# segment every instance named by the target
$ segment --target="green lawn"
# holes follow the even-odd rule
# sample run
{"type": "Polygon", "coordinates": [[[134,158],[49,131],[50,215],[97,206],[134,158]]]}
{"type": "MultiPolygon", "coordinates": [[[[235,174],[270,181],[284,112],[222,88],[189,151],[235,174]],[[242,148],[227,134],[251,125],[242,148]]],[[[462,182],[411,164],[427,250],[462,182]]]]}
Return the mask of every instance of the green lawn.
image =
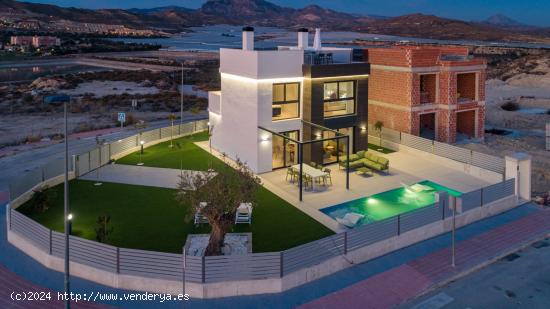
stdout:
{"type": "MultiPolygon", "coordinates": [[[[190,207],[177,204],[174,198],[175,190],[160,188],[108,183],[95,187],[92,181],[75,180],[70,183],[70,205],[75,217],[73,227],[74,234],[89,239],[95,239],[95,229],[97,217],[109,213],[114,231],[110,242],[114,245],[122,247],[170,252],[181,252],[188,233],[208,233],[208,226],[196,228],[191,221],[190,207]]],[[[251,226],[241,225],[235,228],[235,232],[252,232],[253,252],[266,252],[286,249],[333,234],[333,232],[266,189],[261,187],[258,198],[258,205],[253,212],[253,222],[251,226]]],[[[179,168],[182,163],[184,169],[206,170],[211,166],[216,170],[230,168],[221,161],[193,144],[193,142],[206,139],[207,135],[203,133],[175,140],[181,147],[168,148],[169,142],[156,145],[145,150],[143,161],[148,166],[179,168]]],[[[48,227],[59,231],[63,231],[63,186],[59,185],[51,189],[57,192],[55,199],[50,209],[44,213],[34,213],[27,204],[18,209],[48,227]]],[[[117,163],[136,164],[139,160],[139,155],[132,154],[117,161],[117,163]]]]}
{"type": "MultiPolygon", "coordinates": [[[[206,132],[202,132],[191,136],[175,139],[173,148],[168,147],[170,142],[161,143],[144,149],[142,160],[145,166],[168,168],[196,170],[207,170],[211,164],[214,169],[224,168],[226,165],[220,160],[212,156],[207,152],[196,146],[194,142],[207,140],[208,136],[206,132]]],[[[135,152],[117,160],[117,164],[125,164],[136,165],[140,159],[139,152],[135,152]]]]}

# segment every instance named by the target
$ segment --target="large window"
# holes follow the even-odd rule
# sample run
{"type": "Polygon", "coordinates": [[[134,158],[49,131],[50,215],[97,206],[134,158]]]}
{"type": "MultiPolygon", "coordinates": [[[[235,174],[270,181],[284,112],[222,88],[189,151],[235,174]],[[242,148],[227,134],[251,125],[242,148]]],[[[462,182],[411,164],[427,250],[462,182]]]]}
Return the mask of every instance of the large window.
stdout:
{"type": "MultiPolygon", "coordinates": [[[[345,155],[347,151],[347,145],[345,139],[337,139],[333,140],[329,140],[323,141],[323,164],[328,164],[333,163],[338,161],[339,156],[345,155]]],[[[354,130],[353,126],[348,128],[342,128],[335,130],[342,134],[348,135],[350,143],[350,151],[354,150],[353,149],[353,134],[354,130]]],[[[336,137],[336,133],[332,131],[323,131],[323,139],[334,138],[336,137]]]]}
{"type": "Polygon", "coordinates": [[[355,81],[342,81],[340,82],[328,82],[324,84],[324,118],[353,114],[355,113],[355,81]]]}
{"type": "Polygon", "coordinates": [[[285,83],[283,84],[273,84],[273,93],[272,116],[272,120],[278,120],[294,118],[299,118],[300,83],[285,83]]]}

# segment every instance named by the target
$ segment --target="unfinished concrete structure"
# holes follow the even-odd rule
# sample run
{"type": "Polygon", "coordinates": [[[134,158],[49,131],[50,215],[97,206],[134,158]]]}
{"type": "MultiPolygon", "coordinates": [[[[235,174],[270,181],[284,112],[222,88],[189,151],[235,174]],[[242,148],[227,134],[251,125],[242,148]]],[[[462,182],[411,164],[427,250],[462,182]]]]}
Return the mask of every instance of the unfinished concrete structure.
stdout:
{"type": "Polygon", "coordinates": [[[458,137],[483,138],[484,132],[486,60],[481,58],[473,58],[466,47],[398,46],[387,48],[373,48],[365,50],[365,55],[371,66],[369,82],[369,123],[373,124],[381,120],[387,128],[444,142],[453,143],[458,137]]]}

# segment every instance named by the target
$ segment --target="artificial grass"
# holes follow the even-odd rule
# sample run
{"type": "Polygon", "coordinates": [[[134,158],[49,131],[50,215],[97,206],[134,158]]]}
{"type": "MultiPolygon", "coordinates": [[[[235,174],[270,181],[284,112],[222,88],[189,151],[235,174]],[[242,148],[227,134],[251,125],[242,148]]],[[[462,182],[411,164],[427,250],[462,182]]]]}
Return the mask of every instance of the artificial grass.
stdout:
{"type": "MultiPolygon", "coordinates": [[[[173,140],[174,147],[170,148],[170,141],[157,144],[144,149],[144,153],[141,155],[141,159],[145,166],[167,168],[193,170],[200,170],[205,171],[211,167],[215,169],[223,168],[226,165],[220,160],[219,160],[195,145],[194,143],[200,141],[204,141],[208,139],[208,135],[205,131],[193,135],[179,138],[173,140]]],[[[140,162],[139,150],[115,161],[119,164],[135,165],[140,162]]]]}
{"type": "Polygon", "coordinates": [[[385,147],[370,143],[368,143],[368,149],[375,150],[384,154],[394,153],[395,151],[391,149],[385,147]]]}
{"type": "MultiPolygon", "coordinates": [[[[115,227],[109,243],[120,247],[180,253],[188,234],[209,233],[208,225],[197,227],[193,225],[190,205],[179,205],[175,200],[176,190],[161,188],[109,183],[105,183],[101,186],[94,186],[94,181],[74,180],[70,182],[70,207],[75,216],[73,227],[74,234],[81,237],[94,240],[97,216],[108,214],[111,216],[111,225],[115,227]]],[[[233,228],[233,232],[252,232],[253,252],[272,252],[286,249],[331,235],[333,232],[262,186],[258,194],[257,207],[254,208],[251,225],[239,225],[233,228]]],[[[142,159],[146,166],[170,168],[180,168],[180,163],[185,169],[205,170],[211,167],[217,170],[224,169],[233,170],[224,163],[192,143],[207,139],[207,133],[201,133],[175,140],[180,147],[168,148],[169,142],[161,143],[146,149],[142,159]]],[[[52,205],[45,213],[35,213],[27,203],[18,209],[28,216],[54,230],[63,231],[63,185],[50,188],[57,193],[52,205]]],[[[132,154],[117,160],[117,164],[136,164],[139,160],[139,154],[132,154]]]]}

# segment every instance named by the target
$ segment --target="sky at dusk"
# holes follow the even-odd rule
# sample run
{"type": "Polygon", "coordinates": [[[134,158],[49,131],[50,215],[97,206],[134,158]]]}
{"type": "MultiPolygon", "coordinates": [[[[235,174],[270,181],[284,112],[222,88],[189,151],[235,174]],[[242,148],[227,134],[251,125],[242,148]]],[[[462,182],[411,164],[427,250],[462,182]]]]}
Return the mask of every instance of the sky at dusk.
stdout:
{"type": "MultiPolygon", "coordinates": [[[[466,20],[481,20],[498,13],[503,14],[523,23],[533,25],[550,26],[550,0],[545,0],[271,0],[269,1],[280,5],[298,8],[311,4],[315,4],[340,11],[359,14],[370,14],[388,16],[394,16],[415,13],[433,14],[444,17],[466,20]]],[[[88,8],[147,8],[171,5],[183,6],[190,8],[199,8],[206,0],[73,0],[25,0],[29,2],[35,2],[53,4],[61,6],[68,6],[88,8]]]]}

